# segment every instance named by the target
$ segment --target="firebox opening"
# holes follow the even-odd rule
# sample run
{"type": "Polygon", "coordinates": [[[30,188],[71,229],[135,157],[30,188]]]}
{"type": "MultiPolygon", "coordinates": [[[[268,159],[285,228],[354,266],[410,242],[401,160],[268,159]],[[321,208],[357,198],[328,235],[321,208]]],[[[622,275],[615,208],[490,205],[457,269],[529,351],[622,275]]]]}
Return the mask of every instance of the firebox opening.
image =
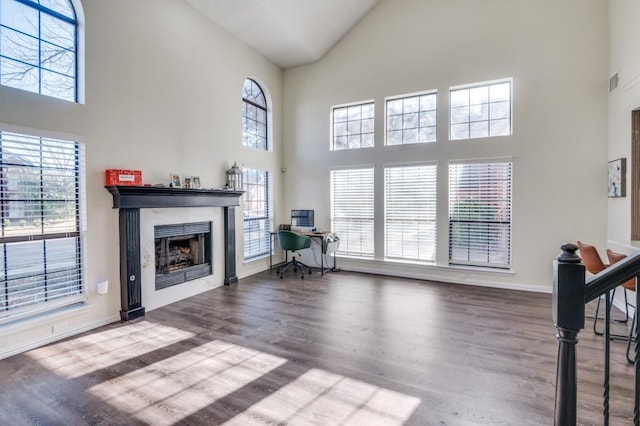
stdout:
{"type": "Polygon", "coordinates": [[[155,226],[155,258],[156,280],[156,290],[157,290],[212,274],[211,261],[211,243],[210,234],[211,226],[210,222],[155,226]]]}

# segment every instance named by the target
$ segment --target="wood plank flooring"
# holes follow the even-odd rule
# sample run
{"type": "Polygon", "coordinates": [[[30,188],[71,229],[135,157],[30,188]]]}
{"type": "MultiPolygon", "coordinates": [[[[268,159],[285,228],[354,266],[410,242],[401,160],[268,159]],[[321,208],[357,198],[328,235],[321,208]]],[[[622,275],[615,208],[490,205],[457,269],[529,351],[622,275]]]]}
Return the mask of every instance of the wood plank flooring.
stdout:
{"type": "MultiPolygon", "coordinates": [[[[0,361],[0,425],[58,424],[73,425],[220,425],[548,425],[553,423],[555,368],[557,348],[549,295],[342,272],[296,279],[290,274],[282,281],[273,273],[265,272],[242,280],[236,285],[217,289],[147,313],[141,320],[115,324],[0,361]]],[[[602,424],[602,338],[594,335],[589,327],[581,333],[578,349],[579,371],[579,424],[602,424]]],[[[625,363],[623,342],[612,342],[612,425],[631,424],[633,407],[633,368],[625,363]]]]}

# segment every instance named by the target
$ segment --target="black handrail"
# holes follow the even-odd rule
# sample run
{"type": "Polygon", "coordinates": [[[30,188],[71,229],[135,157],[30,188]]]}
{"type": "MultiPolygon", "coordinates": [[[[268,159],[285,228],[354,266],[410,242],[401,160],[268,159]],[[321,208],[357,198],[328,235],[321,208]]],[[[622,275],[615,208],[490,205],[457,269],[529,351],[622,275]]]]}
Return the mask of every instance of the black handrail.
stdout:
{"type": "Polygon", "coordinates": [[[592,301],[614,289],[628,280],[637,276],[640,271],[640,251],[631,255],[605,269],[592,277],[586,282],[585,297],[585,303],[592,301]]]}

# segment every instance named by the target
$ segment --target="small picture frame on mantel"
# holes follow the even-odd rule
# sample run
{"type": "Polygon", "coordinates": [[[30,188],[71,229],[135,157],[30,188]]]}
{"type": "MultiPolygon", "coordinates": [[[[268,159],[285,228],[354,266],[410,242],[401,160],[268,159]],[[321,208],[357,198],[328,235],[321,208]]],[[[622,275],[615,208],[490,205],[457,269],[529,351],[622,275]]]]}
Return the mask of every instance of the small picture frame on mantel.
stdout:
{"type": "Polygon", "coordinates": [[[615,160],[609,161],[608,166],[608,197],[613,198],[626,197],[626,158],[620,158],[615,160]]]}
{"type": "Polygon", "coordinates": [[[182,183],[180,174],[171,173],[170,176],[170,187],[176,188],[180,188],[182,187],[182,183]]]}

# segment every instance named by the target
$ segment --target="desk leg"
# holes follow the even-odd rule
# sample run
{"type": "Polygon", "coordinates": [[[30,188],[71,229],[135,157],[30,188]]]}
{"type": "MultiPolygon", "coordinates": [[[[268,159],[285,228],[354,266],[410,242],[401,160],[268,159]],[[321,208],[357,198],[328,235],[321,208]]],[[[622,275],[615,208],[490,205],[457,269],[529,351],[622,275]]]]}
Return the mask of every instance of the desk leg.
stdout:
{"type": "Polygon", "coordinates": [[[269,246],[270,262],[270,266],[269,270],[271,271],[273,266],[272,262],[273,248],[273,237],[271,234],[269,239],[270,243],[269,246]]]}

